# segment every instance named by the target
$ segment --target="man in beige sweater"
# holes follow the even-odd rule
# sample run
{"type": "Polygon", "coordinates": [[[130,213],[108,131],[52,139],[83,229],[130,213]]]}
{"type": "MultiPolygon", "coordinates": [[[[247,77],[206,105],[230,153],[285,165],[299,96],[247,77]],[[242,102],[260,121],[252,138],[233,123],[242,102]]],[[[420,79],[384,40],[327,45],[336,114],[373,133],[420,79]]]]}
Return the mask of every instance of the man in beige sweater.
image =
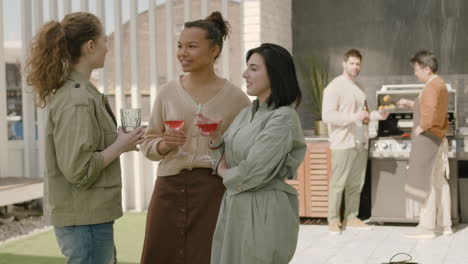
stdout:
{"type": "Polygon", "coordinates": [[[352,49],[344,54],[343,69],[343,74],[337,77],[328,84],[324,91],[322,110],[322,120],[328,124],[331,153],[332,173],[329,186],[329,207],[328,216],[329,230],[331,234],[341,234],[341,223],[340,210],[343,192],[345,196],[345,206],[343,227],[366,229],[371,229],[371,227],[357,218],[361,193],[364,181],[367,162],[368,134],[368,124],[369,120],[387,119],[388,113],[371,112],[366,111],[366,96],[355,80],[360,71],[362,56],[358,50],[352,49]]]}

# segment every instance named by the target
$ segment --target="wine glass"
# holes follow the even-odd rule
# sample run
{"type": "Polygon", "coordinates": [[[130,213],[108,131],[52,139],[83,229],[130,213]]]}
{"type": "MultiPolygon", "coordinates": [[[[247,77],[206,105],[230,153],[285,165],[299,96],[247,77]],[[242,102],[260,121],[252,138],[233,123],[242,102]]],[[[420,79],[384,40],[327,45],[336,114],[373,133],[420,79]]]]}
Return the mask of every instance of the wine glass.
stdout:
{"type": "MultiPolygon", "coordinates": [[[[172,113],[166,121],[165,119],[165,126],[167,130],[171,130],[176,132],[180,132],[181,131],[183,127],[185,122],[184,120],[183,113],[181,112],[179,113],[172,113]]],[[[177,153],[174,155],[183,155],[188,154],[188,153],[182,150],[182,145],[180,145],[179,144],[177,153]]]]}
{"type": "MultiPolygon", "coordinates": [[[[213,132],[217,131],[222,121],[222,120],[214,111],[210,112],[202,105],[200,104],[199,103],[197,113],[196,115],[195,124],[199,129],[200,134],[204,136],[210,136],[213,132]]],[[[215,161],[206,153],[200,157],[200,160],[206,162],[211,162],[215,161]]]]}

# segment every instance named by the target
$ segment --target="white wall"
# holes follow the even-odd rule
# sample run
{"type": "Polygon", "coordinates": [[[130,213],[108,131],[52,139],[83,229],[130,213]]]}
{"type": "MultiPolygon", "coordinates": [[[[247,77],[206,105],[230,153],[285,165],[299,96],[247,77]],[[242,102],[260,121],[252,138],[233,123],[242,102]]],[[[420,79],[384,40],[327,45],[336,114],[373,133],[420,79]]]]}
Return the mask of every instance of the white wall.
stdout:
{"type": "Polygon", "coordinates": [[[243,25],[244,53],[250,49],[258,46],[262,43],[268,42],[277,44],[283,46],[291,52],[292,48],[292,0],[244,0],[243,7],[243,14],[244,20],[243,25]]]}
{"type": "Polygon", "coordinates": [[[261,0],[260,18],[261,24],[260,38],[262,42],[268,42],[277,44],[282,46],[292,52],[292,0],[261,0]]]}

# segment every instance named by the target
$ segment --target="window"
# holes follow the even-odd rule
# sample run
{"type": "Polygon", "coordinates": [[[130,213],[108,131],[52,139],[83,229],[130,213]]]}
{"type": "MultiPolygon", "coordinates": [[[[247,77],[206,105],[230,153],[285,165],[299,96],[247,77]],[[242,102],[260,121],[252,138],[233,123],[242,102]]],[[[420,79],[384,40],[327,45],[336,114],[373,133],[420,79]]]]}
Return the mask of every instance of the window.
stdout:
{"type": "Polygon", "coordinates": [[[19,65],[11,63],[6,63],[6,81],[7,93],[6,91],[7,99],[7,112],[8,134],[8,140],[23,140],[23,131],[22,108],[22,97],[21,82],[21,78],[19,70],[19,65]]]}

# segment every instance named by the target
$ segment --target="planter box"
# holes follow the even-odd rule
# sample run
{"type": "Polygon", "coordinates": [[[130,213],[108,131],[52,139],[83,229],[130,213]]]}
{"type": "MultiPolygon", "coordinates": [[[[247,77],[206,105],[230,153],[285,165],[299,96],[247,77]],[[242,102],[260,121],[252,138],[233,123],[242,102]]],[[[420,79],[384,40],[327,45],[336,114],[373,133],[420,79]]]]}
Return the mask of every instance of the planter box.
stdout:
{"type": "Polygon", "coordinates": [[[286,182],[298,190],[299,196],[299,215],[302,217],[317,217],[326,218],[328,214],[328,192],[329,180],[331,173],[331,167],[329,143],[327,142],[318,142],[314,143],[307,143],[307,149],[305,158],[298,170],[298,176],[296,180],[289,180],[286,182]]]}

